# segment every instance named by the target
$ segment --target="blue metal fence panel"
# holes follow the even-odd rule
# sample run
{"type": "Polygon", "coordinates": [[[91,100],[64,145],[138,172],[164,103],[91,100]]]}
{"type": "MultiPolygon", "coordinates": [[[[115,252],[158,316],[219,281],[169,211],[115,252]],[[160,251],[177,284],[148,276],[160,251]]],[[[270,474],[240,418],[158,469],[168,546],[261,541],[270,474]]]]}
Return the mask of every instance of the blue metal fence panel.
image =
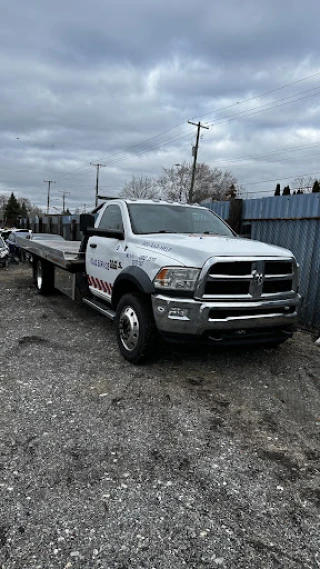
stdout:
{"type": "Polygon", "coordinates": [[[320,327],[320,249],[318,245],[320,238],[320,222],[316,220],[259,220],[252,222],[252,238],[257,240],[287,248],[293,252],[300,266],[300,292],[303,299],[300,318],[301,323],[307,326],[320,327]]]}
{"type": "Polygon", "coordinates": [[[222,218],[222,219],[227,220],[229,216],[230,202],[228,201],[222,201],[220,202],[209,202],[202,205],[204,205],[213,211],[222,218]]]}
{"type": "Polygon", "coordinates": [[[312,193],[310,194],[303,194],[288,196],[281,196],[247,200],[243,200],[243,212],[242,216],[243,220],[256,219],[279,219],[309,217],[311,218],[320,217],[320,193],[312,193]]]}

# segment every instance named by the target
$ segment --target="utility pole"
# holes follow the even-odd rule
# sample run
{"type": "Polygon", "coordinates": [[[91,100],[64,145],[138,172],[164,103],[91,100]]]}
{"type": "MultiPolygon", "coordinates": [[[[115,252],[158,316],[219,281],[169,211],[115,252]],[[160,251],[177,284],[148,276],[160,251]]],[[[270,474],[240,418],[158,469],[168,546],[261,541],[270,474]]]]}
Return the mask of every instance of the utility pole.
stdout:
{"type": "Polygon", "coordinates": [[[200,135],[200,129],[202,128],[209,129],[209,127],[201,124],[200,121],[197,123],[195,123],[189,120],[188,123],[193,125],[197,127],[197,132],[196,143],[192,150],[194,159],[193,162],[192,175],[190,188],[189,192],[188,201],[190,203],[192,203],[193,191],[194,184],[196,171],[197,159],[199,143],[200,135]]]}
{"type": "Polygon", "coordinates": [[[48,187],[47,200],[47,215],[49,215],[50,201],[50,189],[51,183],[55,183],[55,181],[53,180],[42,180],[46,183],[48,183],[48,187]]]}
{"type": "Polygon", "coordinates": [[[65,200],[66,196],[70,195],[70,192],[64,191],[65,190],[60,190],[58,191],[62,193],[62,213],[64,213],[66,211],[65,206],[65,200]]]}
{"type": "Polygon", "coordinates": [[[97,207],[98,203],[99,185],[99,170],[101,167],[105,167],[105,165],[100,163],[95,164],[93,163],[89,163],[93,166],[96,167],[96,179],[95,198],[95,207],[97,207]]]}

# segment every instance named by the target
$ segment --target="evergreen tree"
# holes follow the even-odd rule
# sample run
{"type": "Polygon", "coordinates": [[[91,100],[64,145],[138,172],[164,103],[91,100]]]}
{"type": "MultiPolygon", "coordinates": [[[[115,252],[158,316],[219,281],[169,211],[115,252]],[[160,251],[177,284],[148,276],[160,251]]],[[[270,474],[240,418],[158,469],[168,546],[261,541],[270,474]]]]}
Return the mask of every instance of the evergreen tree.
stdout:
{"type": "Polygon", "coordinates": [[[18,201],[13,192],[12,192],[7,202],[5,210],[5,218],[9,220],[16,220],[21,214],[21,207],[18,201]]]}
{"type": "Polygon", "coordinates": [[[280,183],[277,183],[275,190],[275,191],[274,195],[276,196],[280,196],[280,191],[281,193],[280,187],[280,183]]]}
{"type": "Polygon", "coordinates": [[[312,193],[319,193],[320,191],[320,185],[318,180],[315,180],[312,188],[312,193]]]}
{"type": "Polygon", "coordinates": [[[286,195],[286,196],[290,195],[291,191],[290,193],[290,189],[289,185],[283,188],[283,190],[282,195],[286,195]]]}
{"type": "Polygon", "coordinates": [[[233,182],[230,187],[228,192],[226,193],[226,197],[230,199],[233,199],[237,197],[237,191],[235,186],[233,182]]]}

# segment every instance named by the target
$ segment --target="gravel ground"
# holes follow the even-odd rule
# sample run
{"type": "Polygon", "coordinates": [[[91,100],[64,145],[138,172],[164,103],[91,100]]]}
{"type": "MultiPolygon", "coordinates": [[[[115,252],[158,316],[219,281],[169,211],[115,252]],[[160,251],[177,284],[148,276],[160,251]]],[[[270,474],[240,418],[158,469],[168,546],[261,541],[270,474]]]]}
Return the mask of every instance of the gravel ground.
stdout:
{"type": "Polygon", "coordinates": [[[123,360],[118,352],[113,324],[83,305],[72,302],[62,295],[40,296],[32,285],[30,271],[27,266],[11,266],[0,271],[1,335],[0,344],[0,415],[1,429],[0,452],[0,568],[5,569],[125,569],[290,568],[320,568],[320,407],[319,376],[320,350],[313,343],[314,337],[304,331],[278,349],[251,348],[216,350],[194,350],[162,346],[157,363],[136,368],[123,360]]]}

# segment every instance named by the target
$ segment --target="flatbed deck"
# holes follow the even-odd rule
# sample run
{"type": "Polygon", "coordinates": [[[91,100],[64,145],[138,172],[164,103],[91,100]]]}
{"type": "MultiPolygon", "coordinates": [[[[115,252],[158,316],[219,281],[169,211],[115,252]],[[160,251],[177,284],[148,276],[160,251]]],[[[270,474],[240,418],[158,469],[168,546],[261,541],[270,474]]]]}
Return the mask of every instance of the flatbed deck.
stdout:
{"type": "Polygon", "coordinates": [[[44,259],[65,270],[72,272],[77,272],[85,269],[85,262],[84,253],[79,252],[81,241],[43,240],[34,240],[34,241],[17,236],[17,241],[22,250],[40,258],[44,259]]]}

